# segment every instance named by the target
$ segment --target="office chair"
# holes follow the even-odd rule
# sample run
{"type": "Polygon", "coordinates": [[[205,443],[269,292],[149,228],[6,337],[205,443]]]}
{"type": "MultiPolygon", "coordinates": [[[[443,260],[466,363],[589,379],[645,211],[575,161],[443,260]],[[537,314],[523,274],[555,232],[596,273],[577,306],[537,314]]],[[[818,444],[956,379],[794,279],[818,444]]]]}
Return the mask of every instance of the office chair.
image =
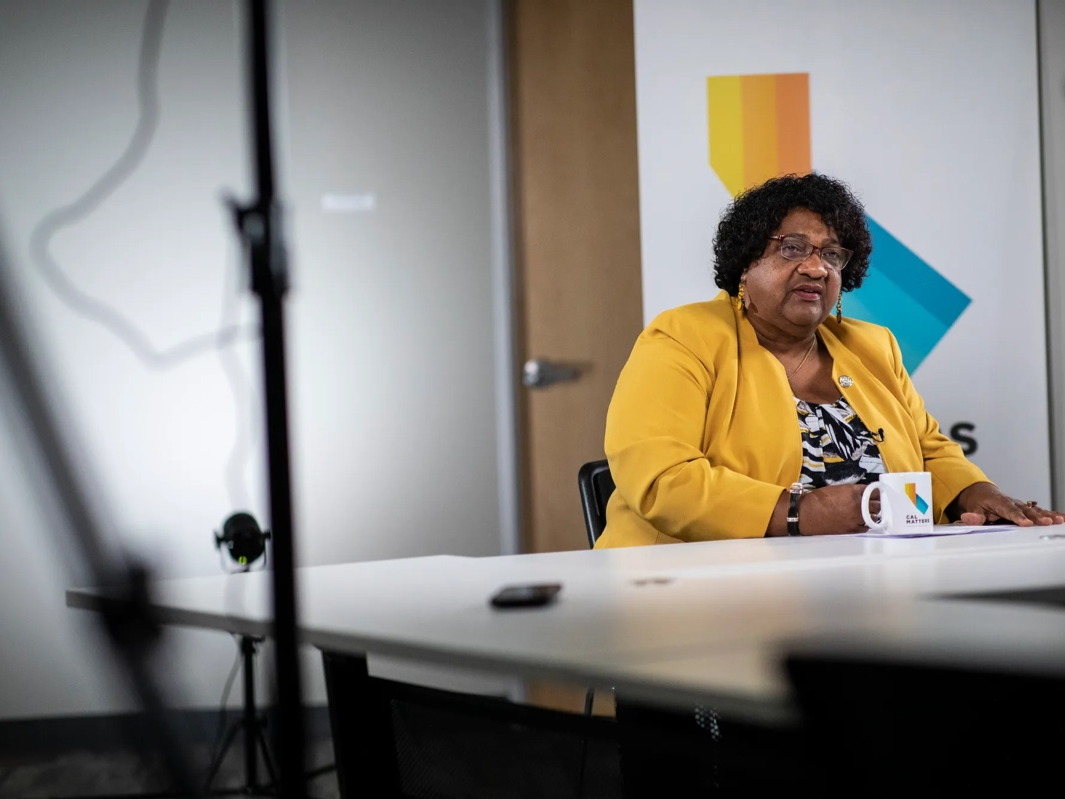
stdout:
{"type": "Polygon", "coordinates": [[[578,483],[590,547],[594,548],[595,544],[605,527],[607,502],[615,489],[615,484],[611,476],[607,460],[599,460],[583,464],[578,473],[578,483]]]}
{"type": "MultiPolygon", "coordinates": [[[[610,496],[616,488],[610,473],[608,463],[605,459],[585,463],[578,472],[578,483],[589,545],[593,549],[606,524],[606,506],[610,496]]],[[[591,687],[586,692],[584,715],[589,718],[593,716],[595,689],[591,687]]]]}

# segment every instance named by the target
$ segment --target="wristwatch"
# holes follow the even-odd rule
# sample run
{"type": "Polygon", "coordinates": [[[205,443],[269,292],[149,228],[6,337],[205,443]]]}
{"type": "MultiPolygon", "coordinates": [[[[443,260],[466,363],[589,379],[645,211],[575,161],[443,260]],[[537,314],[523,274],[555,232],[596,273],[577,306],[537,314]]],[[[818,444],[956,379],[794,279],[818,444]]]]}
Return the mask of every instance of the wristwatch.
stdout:
{"type": "Polygon", "coordinates": [[[789,487],[789,505],[787,519],[787,532],[789,536],[799,536],[801,533],[798,522],[799,501],[801,497],[808,489],[802,483],[796,482],[789,487]]]}

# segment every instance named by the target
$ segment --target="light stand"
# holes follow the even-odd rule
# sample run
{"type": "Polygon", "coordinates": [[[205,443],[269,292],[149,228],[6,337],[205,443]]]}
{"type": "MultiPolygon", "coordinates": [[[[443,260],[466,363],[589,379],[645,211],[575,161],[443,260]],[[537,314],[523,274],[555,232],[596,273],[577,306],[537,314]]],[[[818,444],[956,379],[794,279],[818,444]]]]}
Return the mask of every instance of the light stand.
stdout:
{"type": "MultiPolygon", "coordinates": [[[[243,709],[241,719],[231,723],[216,755],[209,768],[203,792],[218,795],[234,794],[251,795],[276,791],[278,783],[277,773],[270,755],[265,736],[266,719],[264,714],[257,712],[254,663],[258,645],[264,639],[248,636],[240,636],[243,676],[243,709]],[[243,732],[245,783],[242,788],[211,792],[211,786],[237,734],[243,732]],[[258,755],[260,751],[270,779],[269,790],[258,782],[258,755]]],[[[215,533],[214,539],[217,548],[226,552],[240,567],[239,571],[249,571],[253,563],[266,554],[266,543],[271,533],[262,531],[253,516],[242,511],[230,516],[225,522],[221,533],[215,533]]]]}
{"type": "Polygon", "coordinates": [[[276,789],[277,775],[268,749],[264,731],[266,724],[265,715],[257,712],[255,693],[254,660],[257,646],[264,639],[241,635],[240,644],[243,661],[243,710],[241,719],[230,724],[220,749],[210,767],[203,791],[214,795],[237,794],[250,795],[266,793],[268,789],[258,783],[258,754],[260,750],[269,776],[271,789],[276,789]],[[220,791],[210,791],[211,786],[225,757],[239,732],[243,732],[245,775],[245,783],[242,788],[220,791]]]}

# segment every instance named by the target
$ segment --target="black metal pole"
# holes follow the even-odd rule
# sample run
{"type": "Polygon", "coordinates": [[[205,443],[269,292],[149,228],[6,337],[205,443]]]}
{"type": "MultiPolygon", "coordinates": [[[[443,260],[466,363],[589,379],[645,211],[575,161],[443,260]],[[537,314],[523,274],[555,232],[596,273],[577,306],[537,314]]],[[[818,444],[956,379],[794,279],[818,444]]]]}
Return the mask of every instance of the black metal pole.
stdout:
{"type": "Polygon", "coordinates": [[[278,760],[280,792],[285,797],[304,796],[305,735],[302,702],[302,686],[296,635],[297,607],[292,514],[286,378],[283,299],[288,287],[287,265],[280,225],[280,215],[275,193],[269,93],[268,10],[266,0],[249,0],[249,71],[255,145],[255,171],[258,196],[250,206],[238,210],[238,223],[250,253],[252,290],[261,298],[263,368],[266,410],[271,526],[273,541],[274,636],[276,657],[277,697],[275,722],[272,726],[275,753],[278,760]]]}

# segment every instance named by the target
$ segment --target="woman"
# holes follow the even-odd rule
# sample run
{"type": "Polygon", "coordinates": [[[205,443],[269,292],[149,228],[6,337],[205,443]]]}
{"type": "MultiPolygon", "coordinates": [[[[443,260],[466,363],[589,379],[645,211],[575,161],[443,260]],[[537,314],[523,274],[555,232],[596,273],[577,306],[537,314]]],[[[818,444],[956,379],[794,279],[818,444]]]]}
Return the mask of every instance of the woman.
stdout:
{"type": "Polygon", "coordinates": [[[741,194],[723,215],[714,242],[716,284],[724,290],[714,299],[660,314],[640,336],[619,380],[608,412],[605,447],[616,489],[607,508],[607,526],[596,547],[608,547],[727,538],[854,533],[865,530],[859,506],[864,486],[885,471],[929,471],[932,475],[934,521],[976,524],[999,520],[1024,526],[1065,523],[1065,516],[1004,496],[939,428],[911,383],[895,339],[888,329],[843,316],[841,294],[861,286],[872,248],[862,206],[843,183],[822,175],[779,177],[741,194]]]}

